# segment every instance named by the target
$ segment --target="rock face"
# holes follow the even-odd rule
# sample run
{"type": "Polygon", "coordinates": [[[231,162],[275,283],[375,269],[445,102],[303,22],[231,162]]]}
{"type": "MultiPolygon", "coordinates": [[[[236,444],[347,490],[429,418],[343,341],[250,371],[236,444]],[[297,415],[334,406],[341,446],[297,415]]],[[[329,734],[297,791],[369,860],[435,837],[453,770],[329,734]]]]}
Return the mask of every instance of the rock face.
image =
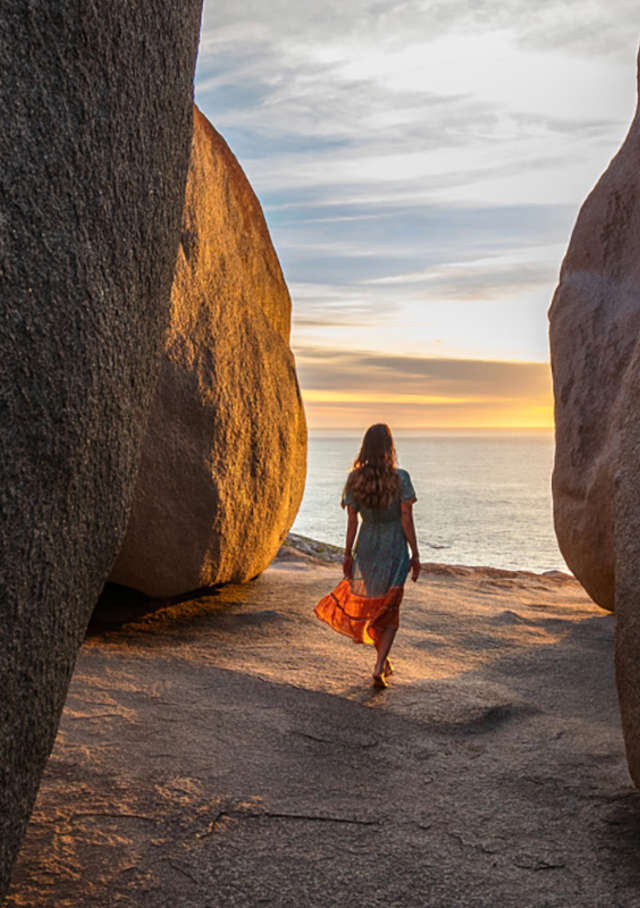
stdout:
{"type": "Polygon", "coordinates": [[[160,598],[223,582],[248,580],[262,571],[274,557],[296,514],[304,488],[306,453],[306,428],[289,340],[290,299],[260,206],[238,163],[219,134],[196,108],[181,241],[172,291],[171,316],[127,534],[110,579],[160,598]]]}
{"type": "Polygon", "coordinates": [[[616,510],[616,591],[615,606],[616,614],[615,647],[616,678],[628,766],[635,785],[640,789],[640,486],[638,466],[640,462],[640,346],[636,345],[625,389],[628,411],[621,427],[621,438],[615,500],[616,510]]]}
{"type": "Polygon", "coordinates": [[[556,432],[556,452],[553,486],[555,528],[560,548],[568,565],[596,603],[613,611],[615,595],[614,478],[620,462],[620,422],[630,405],[623,380],[629,369],[640,328],[640,125],[637,114],[623,145],[583,205],[578,218],[563,265],[550,312],[551,357],[554,381],[556,432]]]}
{"type": "Polygon", "coordinates": [[[570,566],[596,603],[616,611],[616,676],[629,769],[636,785],[640,787],[640,467],[640,312],[640,114],[637,110],[625,142],[584,204],[577,221],[551,309],[551,344],[556,402],[557,447],[553,486],[556,529],[560,546],[570,566]]]}
{"type": "Polygon", "coordinates": [[[0,650],[0,899],[4,891],[54,736],[77,652],[89,617],[122,540],[135,481],[139,452],[168,316],[170,288],[179,236],[189,153],[193,75],[200,19],[200,0],[116,3],[100,0],[91,3],[8,0],[0,14],[1,102],[4,118],[0,141],[1,291],[0,380],[0,600],[2,615],[0,650]]]}

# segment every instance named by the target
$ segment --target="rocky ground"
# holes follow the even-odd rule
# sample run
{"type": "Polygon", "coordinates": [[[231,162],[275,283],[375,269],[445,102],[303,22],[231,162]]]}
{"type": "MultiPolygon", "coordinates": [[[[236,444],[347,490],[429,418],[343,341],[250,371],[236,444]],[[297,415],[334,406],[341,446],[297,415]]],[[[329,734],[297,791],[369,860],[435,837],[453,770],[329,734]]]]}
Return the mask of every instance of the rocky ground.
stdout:
{"type": "Polygon", "coordinates": [[[59,733],[14,876],[7,906],[306,906],[640,906],[640,798],[629,782],[619,724],[612,664],[613,617],[593,605],[575,581],[565,576],[431,565],[416,585],[408,584],[394,656],[396,671],[389,689],[377,692],[369,685],[374,652],[338,636],[311,616],[313,605],[341,576],[332,549],[295,538],[263,576],[248,585],[209,590],[182,601],[142,600],[115,590],[97,611],[77,663],[59,733]]]}

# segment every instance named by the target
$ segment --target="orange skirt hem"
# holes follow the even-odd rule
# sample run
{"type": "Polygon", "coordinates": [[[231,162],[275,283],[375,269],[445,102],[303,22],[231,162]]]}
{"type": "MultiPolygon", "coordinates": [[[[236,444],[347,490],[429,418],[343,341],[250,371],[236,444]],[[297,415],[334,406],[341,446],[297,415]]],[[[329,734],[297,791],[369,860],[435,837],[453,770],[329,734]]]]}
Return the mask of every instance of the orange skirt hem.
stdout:
{"type": "Polygon", "coordinates": [[[335,631],[351,638],[354,642],[375,645],[381,633],[389,627],[399,627],[399,608],[403,593],[403,586],[391,587],[384,596],[376,597],[359,596],[352,591],[350,581],[345,577],[331,593],[321,599],[314,609],[315,616],[325,622],[335,631]]]}

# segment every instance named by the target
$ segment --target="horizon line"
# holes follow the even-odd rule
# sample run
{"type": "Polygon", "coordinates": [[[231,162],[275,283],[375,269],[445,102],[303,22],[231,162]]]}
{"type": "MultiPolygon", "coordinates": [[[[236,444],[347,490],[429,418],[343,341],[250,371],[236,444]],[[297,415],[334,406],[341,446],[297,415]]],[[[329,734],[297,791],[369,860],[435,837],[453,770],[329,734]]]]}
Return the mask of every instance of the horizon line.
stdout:
{"type": "MultiPolygon", "coordinates": [[[[550,425],[498,425],[475,426],[444,425],[440,426],[404,426],[392,429],[394,436],[403,432],[463,431],[473,432],[484,431],[500,432],[519,431],[538,431],[553,432],[556,426],[550,425]]],[[[350,433],[359,433],[363,430],[342,426],[317,426],[308,428],[308,433],[327,431],[350,433]]]]}

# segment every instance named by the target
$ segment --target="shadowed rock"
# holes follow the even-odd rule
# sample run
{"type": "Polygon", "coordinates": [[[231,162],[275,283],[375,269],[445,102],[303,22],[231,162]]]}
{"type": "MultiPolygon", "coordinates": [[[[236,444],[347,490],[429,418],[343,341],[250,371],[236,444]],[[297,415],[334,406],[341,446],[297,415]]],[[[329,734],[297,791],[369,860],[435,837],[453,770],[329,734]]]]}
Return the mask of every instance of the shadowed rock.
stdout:
{"type": "Polygon", "coordinates": [[[631,406],[623,382],[629,369],[640,329],[640,124],[637,114],[624,143],[581,208],[562,268],[550,312],[550,337],[555,399],[556,454],[553,478],[554,517],[559,546],[569,566],[595,602],[613,611],[615,594],[614,477],[620,461],[619,444],[621,419],[631,406]]]}
{"type": "Polygon", "coordinates": [[[640,115],[637,109],[626,140],[586,201],[578,218],[551,310],[551,341],[556,401],[557,446],[553,488],[556,529],[561,548],[569,565],[595,601],[616,613],[616,666],[617,686],[629,768],[636,785],[640,787],[640,413],[640,349],[637,338],[640,332],[640,115]]]}
{"type": "Polygon", "coordinates": [[[640,346],[637,344],[626,386],[629,411],[623,425],[615,500],[616,506],[616,616],[615,649],[616,679],[628,765],[635,785],[640,789],[640,482],[638,467],[640,460],[640,346]]]}
{"type": "Polygon", "coordinates": [[[181,3],[45,2],[8,0],[0,13],[1,104],[5,119],[0,137],[2,330],[0,338],[0,602],[3,614],[0,647],[0,898],[4,890],[55,734],[77,652],[89,617],[122,540],[134,484],[140,446],[166,324],[189,155],[193,74],[200,17],[200,0],[181,3]]]}
{"type": "Polygon", "coordinates": [[[170,324],[142,457],[136,492],[125,540],[110,579],[156,597],[177,595],[206,585],[247,580],[261,572],[274,557],[294,519],[305,486],[306,428],[289,340],[290,299],[260,206],[245,176],[223,139],[196,108],[194,112],[194,132],[180,247],[173,286],[170,324]]]}

